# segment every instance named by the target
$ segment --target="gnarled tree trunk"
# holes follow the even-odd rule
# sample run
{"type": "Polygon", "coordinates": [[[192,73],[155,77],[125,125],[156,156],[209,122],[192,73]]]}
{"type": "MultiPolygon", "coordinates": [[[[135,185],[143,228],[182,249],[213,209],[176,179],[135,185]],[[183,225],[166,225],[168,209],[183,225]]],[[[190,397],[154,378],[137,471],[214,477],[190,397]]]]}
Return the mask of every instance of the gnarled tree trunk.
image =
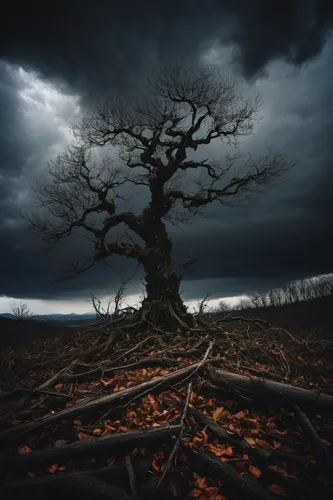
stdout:
{"type": "Polygon", "coordinates": [[[155,219],[147,225],[146,249],[147,251],[145,257],[142,261],[145,270],[146,290],[146,297],[142,303],[143,319],[147,318],[157,326],[164,327],[179,325],[179,323],[175,316],[175,314],[187,324],[192,324],[192,317],[188,312],[180,296],[179,291],[181,278],[172,267],[172,243],[167,233],[164,223],[160,220],[155,219]]]}

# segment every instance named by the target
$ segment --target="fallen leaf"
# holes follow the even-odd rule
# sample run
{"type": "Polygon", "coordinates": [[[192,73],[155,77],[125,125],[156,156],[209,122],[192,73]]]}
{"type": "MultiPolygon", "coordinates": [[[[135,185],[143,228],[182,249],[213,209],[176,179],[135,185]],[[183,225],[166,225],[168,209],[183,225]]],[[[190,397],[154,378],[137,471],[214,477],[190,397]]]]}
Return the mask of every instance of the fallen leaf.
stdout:
{"type": "Polygon", "coordinates": [[[91,439],[92,436],[89,435],[82,432],[79,432],[77,436],[80,440],[91,439]]]}
{"type": "Polygon", "coordinates": [[[224,407],[219,407],[215,409],[212,415],[213,419],[214,420],[218,420],[222,413],[224,409],[224,407]]]}
{"type": "Polygon", "coordinates": [[[99,436],[103,431],[103,430],[99,428],[95,428],[93,431],[93,434],[99,436]]]}
{"type": "Polygon", "coordinates": [[[116,430],[116,427],[110,426],[109,424],[105,423],[104,428],[104,430],[103,435],[116,430]]]}
{"type": "Polygon", "coordinates": [[[36,473],[31,472],[27,472],[27,475],[31,478],[35,477],[36,475],[36,473]]]}
{"type": "Polygon", "coordinates": [[[234,415],[232,416],[235,418],[241,420],[245,418],[246,417],[246,413],[243,409],[242,411],[240,411],[234,415]]]}
{"type": "Polygon", "coordinates": [[[218,495],[219,488],[217,487],[209,487],[205,489],[205,493],[210,499],[214,499],[215,500],[217,493],[218,495]]]}
{"type": "Polygon", "coordinates": [[[60,466],[58,469],[58,471],[62,471],[66,470],[66,466],[60,466]]]}
{"type": "Polygon", "coordinates": [[[82,425],[82,421],[78,420],[74,420],[73,423],[73,424],[77,426],[81,426],[82,425]]]}
{"type": "Polygon", "coordinates": [[[244,437],[244,439],[249,445],[254,446],[256,444],[255,439],[251,436],[247,436],[249,437],[244,437]]]}
{"type": "Polygon", "coordinates": [[[268,486],[268,489],[272,492],[281,496],[285,498],[289,498],[288,497],[284,489],[280,486],[276,484],[272,484],[268,486]]]}
{"type": "Polygon", "coordinates": [[[262,474],[262,473],[257,467],[250,465],[249,467],[249,471],[254,477],[259,478],[262,474]]]}
{"type": "Polygon", "coordinates": [[[57,470],[58,470],[58,466],[59,468],[58,464],[54,464],[50,466],[47,470],[52,474],[57,470]]]}
{"type": "Polygon", "coordinates": [[[152,462],[152,466],[155,471],[158,472],[160,471],[160,467],[157,463],[156,459],[155,458],[152,462]]]}
{"type": "Polygon", "coordinates": [[[61,383],[59,383],[55,385],[55,389],[57,390],[61,390],[63,386],[63,384],[61,383]]]}
{"type": "Polygon", "coordinates": [[[207,478],[205,477],[201,477],[196,474],[195,483],[196,486],[201,489],[204,489],[208,487],[207,478]]]}
{"type": "Polygon", "coordinates": [[[189,493],[189,497],[193,498],[197,498],[200,497],[200,496],[202,492],[200,489],[196,488],[195,488],[189,493]]]}
{"type": "Polygon", "coordinates": [[[21,454],[32,452],[32,450],[29,446],[25,445],[18,449],[18,452],[21,454]]]}
{"type": "Polygon", "coordinates": [[[230,446],[226,446],[228,447],[224,448],[222,455],[223,453],[223,455],[232,456],[234,455],[234,451],[232,447],[230,446]]]}
{"type": "Polygon", "coordinates": [[[253,429],[258,429],[260,428],[260,424],[259,423],[256,419],[248,418],[244,418],[242,421],[245,425],[253,429]]]}
{"type": "Polygon", "coordinates": [[[255,441],[258,446],[266,450],[271,450],[272,448],[266,441],[258,439],[255,440],[255,441]]]}
{"type": "Polygon", "coordinates": [[[115,461],[115,459],[113,458],[111,458],[107,460],[107,465],[110,466],[114,465],[115,461]]]}

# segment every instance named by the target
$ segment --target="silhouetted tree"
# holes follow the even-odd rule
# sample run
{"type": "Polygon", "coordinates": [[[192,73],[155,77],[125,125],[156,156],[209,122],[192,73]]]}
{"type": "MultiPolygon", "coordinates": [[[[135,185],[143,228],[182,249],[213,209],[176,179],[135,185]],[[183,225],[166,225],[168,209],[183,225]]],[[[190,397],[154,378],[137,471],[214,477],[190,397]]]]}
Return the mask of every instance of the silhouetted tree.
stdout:
{"type": "Polygon", "coordinates": [[[99,107],[74,128],[74,143],[48,165],[49,178],[35,186],[36,199],[49,213],[49,217],[32,217],[29,221],[32,228],[37,229],[47,242],[54,244],[72,235],[75,230],[84,231],[93,239],[94,249],[88,261],[78,263],[76,272],[81,272],[95,263],[115,254],[136,260],[144,267],[146,295],[142,305],[142,314],[160,324],[170,320],[175,314],[184,320],[191,321],[179,293],[180,277],[172,267],[172,243],[166,228],[166,221],[180,222],[198,213],[209,204],[219,202],[224,206],[242,194],[248,196],[255,186],[265,186],[280,175],[287,167],[285,160],[279,155],[270,154],[245,161],[237,175],[231,175],[241,158],[239,154],[216,161],[198,157],[192,153],[217,140],[236,147],[240,138],[251,133],[260,102],[258,98],[243,99],[236,91],[234,85],[211,69],[192,70],[177,67],[169,71],[159,71],[149,82],[150,96],[128,103],[116,99],[99,107]],[[129,184],[148,188],[151,200],[138,216],[130,211],[117,211],[117,203],[120,198],[120,187],[129,184]],[[117,156],[119,164],[115,166],[113,158],[95,152],[102,147],[112,147],[113,157],[117,156]],[[129,230],[121,237],[113,231],[122,224],[129,230]],[[203,172],[194,180],[188,175],[184,183],[181,174],[203,172]]]}
{"type": "Polygon", "coordinates": [[[32,316],[32,312],[31,312],[29,307],[26,303],[20,302],[21,303],[14,302],[11,304],[11,308],[12,312],[16,319],[21,320],[27,319],[28,318],[32,316]]]}

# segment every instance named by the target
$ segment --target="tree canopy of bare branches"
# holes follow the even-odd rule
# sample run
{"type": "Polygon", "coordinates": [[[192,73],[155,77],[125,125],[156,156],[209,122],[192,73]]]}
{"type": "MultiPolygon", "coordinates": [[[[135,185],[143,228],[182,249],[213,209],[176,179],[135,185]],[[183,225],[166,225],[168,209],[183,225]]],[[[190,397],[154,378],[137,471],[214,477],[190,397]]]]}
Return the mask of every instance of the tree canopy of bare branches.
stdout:
{"type": "Polygon", "coordinates": [[[171,264],[172,245],[165,223],[173,216],[178,220],[195,215],[208,205],[215,202],[226,204],[243,194],[249,195],[256,186],[265,186],[279,176],[288,166],[282,155],[268,154],[258,158],[250,158],[244,163],[242,173],[233,176],[235,163],[243,158],[238,154],[215,161],[205,158],[194,159],[197,149],[219,140],[233,147],[237,146],[240,138],[251,133],[260,103],[258,97],[244,99],[236,91],[234,84],[212,69],[190,69],[175,67],[171,70],[158,71],[149,81],[150,96],[127,103],[114,99],[109,103],[101,105],[73,129],[74,134],[73,143],[48,166],[49,177],[34,187],[38,203],[48,211],[49,217],[30,217],[29,226],[38,231],[45,241],[53,245],[77,231],[83,231],[90,236],[94,246],[90,262],[80,263],[77,273],[114,254],[137,260],[145,268],[146,296],[143,305],[144,315],[158,311],[170,317],[170,308],[180,316],[189,318],[179,294],[180,278],[171,264]],[[150,194],[150,201],[140,214],[117,210],[121,187],[130,184],[147,189],[150,194]],[[181,183],[181,175],[199,174],[195,183],[181,183]],[[114,229],[123,224],[128,230],[123,237],[116,236],[114,229]],[[112,149],[112,157],[98,154],[101,148],[112,149]],[[177,209],[181,215],[176,218],[177,209]],[[195,189],[186,188],[195,185],[195,189]]]}
{"type": "Polygon", "coordinates": [[[11,304],[11,308],[12,312],[16,319],[21,320],[27,319],[33,315],[29,307],[26,303],[22,302],[18,303],[14,302],[11,304]]]}

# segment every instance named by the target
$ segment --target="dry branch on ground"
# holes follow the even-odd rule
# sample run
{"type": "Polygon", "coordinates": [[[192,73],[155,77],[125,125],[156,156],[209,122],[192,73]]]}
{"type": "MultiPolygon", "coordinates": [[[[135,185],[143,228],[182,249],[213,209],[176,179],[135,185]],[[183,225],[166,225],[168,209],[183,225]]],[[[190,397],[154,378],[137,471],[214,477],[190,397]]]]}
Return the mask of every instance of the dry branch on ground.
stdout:
{"type": "Polygon", "coordinates": [[[52,341],[13,352],[16,369],[8,376],[5,352],[3,358],[0,427],[4,452],[0,464],[4,492],[8,498],[26,491],[29,498],[41,498],[49,486],[60,495],[67,487],[78,493],[85,489],[85,498],[109,498],[118,493],[120,498],[200,498],[212,500],[227,500],[241,494],[242,498],[287,498],[294,499],[329,498],[331,489],[330,462],[332,455],[333,427],[329,414],[333,398],[333,377],[323,344],[295,338],[275,328],[255,331],[255,325],[244,323],[244,329],[236,328],[224,327],[220,324],[196,327],[186,336],[180,331],[173,336],[152,330],[138,335],[129,342],[116,328],[98,328],[58,341],[52,341]]]}

